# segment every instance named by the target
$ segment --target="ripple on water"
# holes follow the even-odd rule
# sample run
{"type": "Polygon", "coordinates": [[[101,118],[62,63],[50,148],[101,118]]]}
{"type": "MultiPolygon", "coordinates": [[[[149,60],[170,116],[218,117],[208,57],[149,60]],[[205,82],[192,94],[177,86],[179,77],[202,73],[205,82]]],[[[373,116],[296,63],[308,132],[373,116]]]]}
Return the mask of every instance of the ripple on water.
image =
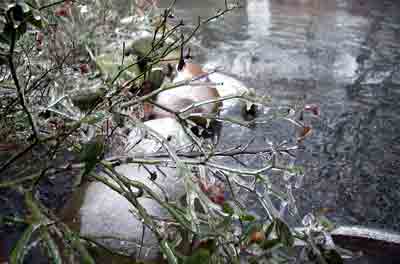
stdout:
{"type": "MultiPolygon", "coordinates": [[[[313,120],[314,134],[305,143],[306,149],[300,158],[307,170],[304,188],[297,192],[300,207],[305,212],[311,208],[329,207],[334,209],[331,218],[342,223],[353,223],[400,230],[399,220],[400,180],[397,174],[400,168],[399,129],[400,73],[398,68],[400,44],[400,3],[393,1],[356,0],[352,1],[308,1],[248,0],[246,10],[235,16],[227,30],[211,27],[198,36],[207,53],[204,60],[210,65],[223,66],[226,71],[238,76],[256,88],[259,93],[273,96],[275,103],[288,103],[303,97],[306,102],[320,103],[322,111],[321,120],[313,120]],[[209,42],[213,49],[207,49],[209,42]]],[[[261,126],[250,133],[233,127],[229,131],[231,140],[246,139],[250,135],[259,136],[270,132],[274,127],[261,126]]]]}

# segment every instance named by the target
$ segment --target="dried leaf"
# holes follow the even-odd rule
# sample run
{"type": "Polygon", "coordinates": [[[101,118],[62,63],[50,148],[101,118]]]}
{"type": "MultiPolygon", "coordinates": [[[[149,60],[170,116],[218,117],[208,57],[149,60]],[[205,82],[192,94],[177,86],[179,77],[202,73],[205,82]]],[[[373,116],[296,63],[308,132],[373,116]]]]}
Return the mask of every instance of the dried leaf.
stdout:
{"type": "Polygon", "coordinates": [[[312,133],[312,128],[308,126],[304,126],[304,128],[303,126],[300,132],[300,134],[297,140],[300,143],[301,142],[312,133]]]}
{"type": "Polygon", "coordinates": [[[250,243],[255,243],[259,244],[263,242],[264,241],[266,237],[264,233],[265,232],[259,231],[255,231],[257,232],[253,232],[250,237],[250,243]]]}

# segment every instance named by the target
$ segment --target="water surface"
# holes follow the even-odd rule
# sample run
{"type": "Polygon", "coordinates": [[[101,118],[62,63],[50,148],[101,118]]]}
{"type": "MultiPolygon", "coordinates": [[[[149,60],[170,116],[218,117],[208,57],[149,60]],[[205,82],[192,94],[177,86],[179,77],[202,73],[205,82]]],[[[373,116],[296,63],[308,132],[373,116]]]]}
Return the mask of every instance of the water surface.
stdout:
{"type": "MultiPolygon", "coordinates": [[[[247,0],[243,8],[206,27],[197,37],[196,42],[201,45],[199,60],[210,65],[223,66],[225,71],[238,77],[257,89],[257,93],[271,95],[276,104],[292,103],[300,99],[308,103],[315,103],[321,106],[321,118],[311,120],[314,131],[313,136],[304,141],[305,149],[297,160],[305,166],[306,174],[302,188],[296,191],[297,202],[303,213],[324,208],[330,209],[329,216],[338,223],[363,225],[400,231],[400,180],[399,176],[400,162],[400,73],[399,69],[400,55],[400,2],[394,1],[356,0],[352,1],[286,0],[247,0]]],[[[218,7],[214,1],[177,0],[176,14],[185,20],[195,22],[198,16],[206,17],[212,15],[218,7]]],[[[271,125],[259,126],[255,131],[230,129],[225,138],[234,141],[244,141],[254,135],[264,140],[266,136],[278,141],[279,136],[286,133],[282,127],[271,125]]]]}

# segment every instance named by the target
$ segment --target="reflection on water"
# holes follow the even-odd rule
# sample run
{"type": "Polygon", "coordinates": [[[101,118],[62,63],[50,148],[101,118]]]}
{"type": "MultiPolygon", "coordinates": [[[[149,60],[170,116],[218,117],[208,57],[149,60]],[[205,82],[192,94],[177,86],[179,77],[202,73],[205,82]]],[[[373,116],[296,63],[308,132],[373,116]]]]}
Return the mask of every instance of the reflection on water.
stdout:
{"type": "MultiPolygon", "coordinates": [[[[322,109],[321,121],[313,121],[314,135],[305,142],[306,149],[300,159],[307,171],[303,189],[296,192],[300,207],[317,209],[323,207],[335,209],[330,216],[337,222],[372,226],[400,230],[400,204],[400,176],[398,172],[400,168],[400,73],[399,69],[400,55],[400,3],[393,1],[355,0],[351,1],[339,0],[322,1],[318,0],[247,0],[244,8],[205,28],[196,39],[203,47],[201,59],[209,65],[221,65],[228,72],[240,77],[256,88],[258,92],[272,95],[277,103],[285,103],[302,98],[307,102],[320,104],[322,109]]],[[[207,17],[217,9],[214,3],[224,1],[212,1],[182,0],[177,2],[177,14],[186,20],[196,21],[197,16],[207,17]]],[[[256,131],[230,130],[227,138],[246,140],[252,135],[265,135],[271,127],[260,127],[256,131]]]]}

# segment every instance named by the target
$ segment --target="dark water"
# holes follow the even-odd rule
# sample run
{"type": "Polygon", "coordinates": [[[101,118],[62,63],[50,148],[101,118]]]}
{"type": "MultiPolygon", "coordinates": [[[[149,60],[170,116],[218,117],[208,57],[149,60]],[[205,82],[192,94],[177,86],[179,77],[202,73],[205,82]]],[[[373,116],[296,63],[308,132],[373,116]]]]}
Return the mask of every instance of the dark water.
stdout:
{"type": "MultiPolygon", "coordinates": [[[[302,213],[323,208],[332,209],[328,216],[336,222],[346,224],[356,224],[400,231],[400,103],[400,1],[355,0],[351,1],[319,0],[248,0],[244,8],[206,27],[197,37],[196,41],[200,46],[200,60],[213,65],[223,66],[226,71],[237,76],[256,89],[257,93],[271,95],[276,103],[290,103],[300,99],[308,103],[315,103],[321,106],[321,119],[311,121],[314,131],[313,136],[305,141],[305,149],[297,161],[305,166],[306,174],[302,188],[295,194],[302,213]]],[[[198,15],[205,17],[213,14],[219,1],[195,1],[177,0],[176,13],[187,21],[196,21],[198,15]]],[[[238,138],[246,139],[253,135],[269,135],[271,127],[260,127],[253,131],[231,130],[226,135],[233,140],[238,138]]]]}

